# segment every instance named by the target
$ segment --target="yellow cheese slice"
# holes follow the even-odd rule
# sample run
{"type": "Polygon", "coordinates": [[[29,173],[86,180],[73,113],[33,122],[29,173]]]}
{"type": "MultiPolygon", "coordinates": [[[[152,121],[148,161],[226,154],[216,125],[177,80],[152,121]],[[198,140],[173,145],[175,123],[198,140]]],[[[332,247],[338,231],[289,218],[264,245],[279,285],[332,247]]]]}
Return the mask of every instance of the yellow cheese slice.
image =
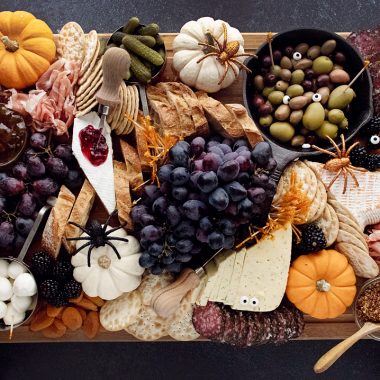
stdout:
{"type": "Polygon", "coordinates": [[[228,294],[224,303],[227,305],[233,305],[236,297],[236,293],[237,293],[239,289],[238,289],[240,281],[240,279],[243,268],[246,251],[245,247],[244,249],[243,247],[242,249],[236,252],[235,257],[234,267],[229,286],[228,294]]]}
{"type": "Polygon", "coordinates": [[[197,305],[198,304],[204,306],[206,305],[209,299],[214,286],[216,285],[215,279],[217,275],[217,267],[213,260],[212,262],[208,263],[205,269],[207,276],[207,281],[205,286],[198,299],[197,305]]]}
{"type": "Polygon", "coordinates": [[[243,270],[241,274],[238,290],[235,296],[232,308],[237,310],[258,311],[263,312],[272,311],[278,307],[284,295],[286,286],[291,256],[292,232],[291,226],[289,223],[286,228],[275,231],[272,238],[270,237],[261,240],[254,246],[247,248],[245,257],[243,270]]]}
{"type": "Polygon", "coordinates": [[[215,286],[214,286],[209,299],[210,301],[217,302],[218,300],[218,295],[221,284],[223,280],[223,276],[225,267],[225,262],[227,258],[227,257],[225,253],[221,253],[213,259],[217,267],[217,274],[214,280],[215,282],[215,286]]]}
{"type": "Polygon", "coordinates": [[[223,304],[227,296],[229,290],[231,278],[233,272],[236,253],[235,251],[228,251],[230,252],[225,253],[226,257],[222,264],[223,272],[222,276],[221,277],[219,289],[217,298],[217,302],[222,302],[223,304]]]}

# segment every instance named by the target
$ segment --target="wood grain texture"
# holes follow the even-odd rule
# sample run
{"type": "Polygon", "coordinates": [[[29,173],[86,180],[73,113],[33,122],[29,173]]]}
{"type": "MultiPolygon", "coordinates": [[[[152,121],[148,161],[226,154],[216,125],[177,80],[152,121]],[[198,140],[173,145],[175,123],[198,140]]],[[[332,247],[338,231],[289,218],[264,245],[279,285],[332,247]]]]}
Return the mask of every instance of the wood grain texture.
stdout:
{"type": "MultiPolygon", "coordinates": [[[[0,332],[0,343],[30,343],[53,342],[137,342],[140,341],[125,332],[108,332],[102,329],[94,340],[90,340],[85,336],[81,330],[73,332],[68,331],[63,338],[56,340],[50,340],[43,337],[41,333],[36,333],[30,332],[28,326],[22,326],[14,331],[13,341],[9,341],[7,332],[0,332]]],[[[358,329],[354,321],[352,311],[350,308],[346,313],[335,319],[331,320],[318,320],[305,315],[306,326],[302,337],[297,339],[302,340],[344,339],[356,332],[358,329]]],[[[228,103],[238,103],[243,104],[242,91],[242,78],[241,77],[228,88],[212,96],[221,101],[228,103]]],[[[172,43],[177,33],[163,33],[162,35],[165,41],[168,57],[168,61],[161,80],[165,81],[176,80],[177,76],[172,70],[172,43]]],[[[252,54],[266,39],[266,33],[243,33],[245,44],[245,49],[252,54]]],[[[96,200],[94,206],[91,212],[90,218],[95,218],[102,222],[106,219],[106,213],[98,198],[96,200]]],[[[99,39],[108,39],[111,34],[99,34],[99,39]]],[[[161,341],[175,341],[167,336],[158,340],[161,341]]],[[[346,32],[341,34],[344,38],[350,34],[346,32]]],[[[121,156],[114,159],[123,160],[121,156]]],[[[205,341],[205,339],[197,339],[200,341],[205,341]]]]}

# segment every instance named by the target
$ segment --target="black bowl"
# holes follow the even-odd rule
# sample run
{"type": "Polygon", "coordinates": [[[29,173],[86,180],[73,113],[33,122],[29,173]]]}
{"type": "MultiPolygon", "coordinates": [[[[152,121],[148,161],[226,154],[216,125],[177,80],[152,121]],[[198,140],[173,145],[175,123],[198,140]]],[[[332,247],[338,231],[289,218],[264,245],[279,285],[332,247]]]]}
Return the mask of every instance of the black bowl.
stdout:
{"type": "MultiPolygon", "coordinates": [[[[342,37],[334,33],[328,31],[316,29],[295,29],[274,35],[272,42],[272,48],[281,50],[289,45],[294,47],[298,44],[304,42],[310,45],[320,45],[327,40],[334,39],[337,43],[336,51],[340,51],[344,53],[346,57],[345,69],[352,79],[363,67],[363,59],[358,51],[342,37]]],[[[350,105],[350,110],[346,115],[349,122],[349,128],[345,133],[346,141],[352,139],[362,127],[369,121],[372,116],[373,111],[372,98],[372,84],[368,69],[362,74],[352,86],[356,96],[350,105]]],[[[259,47],[256,53],[259,59],[253,58],[247,59],[245,63],[253,72],[245,75],[243,90],[244,103],[250,114],[253,119],[259,127],[266,140],[273,145],[292,151],[294,156],[297,152],[300,156],[311,155],[313,156],[321,154],[311,149],[304,149],[300,147],[293,147],[287,144],[279,142],[270,135],[268,128],[261,127],[259,123],[259,117],[257,109],[253,105],[251,101],[255,92],[253,81],[254,76],[259,73],[261,58],[264,55],[269,55],[269,47],[267,42],[259,47]]],[[[330,144],[321,142],[317,145],[323,146],[327,149],[333,149],[330,144]]]]}

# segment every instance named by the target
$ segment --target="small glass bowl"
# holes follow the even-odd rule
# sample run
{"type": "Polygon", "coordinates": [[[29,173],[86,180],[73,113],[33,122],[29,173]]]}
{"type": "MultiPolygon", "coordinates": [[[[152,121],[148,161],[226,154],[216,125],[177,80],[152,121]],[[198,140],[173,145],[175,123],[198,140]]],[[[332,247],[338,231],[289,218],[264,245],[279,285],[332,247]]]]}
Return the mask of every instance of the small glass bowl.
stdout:
{"type": "MultiPolygon", "coordinates": [[[[380,282],[380,276],[379,276],[372,279],[366,281],[362,286],[357,295],[355,299],[354,306],[354,315],[355,321],[358,327],[361,328],[364,324],[365,322],[361,320],[360,319],[358,315],[358,301],[360,297],[367,288],[371,285],[380,282]]],[[[368,336],[373,339],[377,341],[380,341],[380,332],[375,332],[377,333],[369,334],[368,336]]]]}

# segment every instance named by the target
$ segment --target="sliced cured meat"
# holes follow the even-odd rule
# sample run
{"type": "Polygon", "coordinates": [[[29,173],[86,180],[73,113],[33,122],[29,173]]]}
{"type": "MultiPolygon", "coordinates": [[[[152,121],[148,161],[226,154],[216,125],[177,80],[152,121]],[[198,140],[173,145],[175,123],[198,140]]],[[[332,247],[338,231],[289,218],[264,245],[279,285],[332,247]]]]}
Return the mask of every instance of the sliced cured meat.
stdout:
{"type": "Polygon", "coordinates": [[[239,331],[237,338],[236,345],[241,347],[245,346],[249,329],[249,325],[247,316],[242,312],[240,311],[238,314],[240,322],[239,331]]]}
{"type": "Polygon", "coordinates": [[[193,312],[192,321],[195,329],[200,335],[209,339],[216,339],[223,336],[224,320],[224,316],[221,308],[217,303],[208,302],[207,306],[195,306],[193,312]]]}
{"type": "Polygon", "coordinates": [[[231,309],[225,309],[224,312],[225,320],[223,337],[221,341],[222,342],[228,343],[232,341],[233,340],[235,331],[234,330],[234,314],[231,309]]]}

